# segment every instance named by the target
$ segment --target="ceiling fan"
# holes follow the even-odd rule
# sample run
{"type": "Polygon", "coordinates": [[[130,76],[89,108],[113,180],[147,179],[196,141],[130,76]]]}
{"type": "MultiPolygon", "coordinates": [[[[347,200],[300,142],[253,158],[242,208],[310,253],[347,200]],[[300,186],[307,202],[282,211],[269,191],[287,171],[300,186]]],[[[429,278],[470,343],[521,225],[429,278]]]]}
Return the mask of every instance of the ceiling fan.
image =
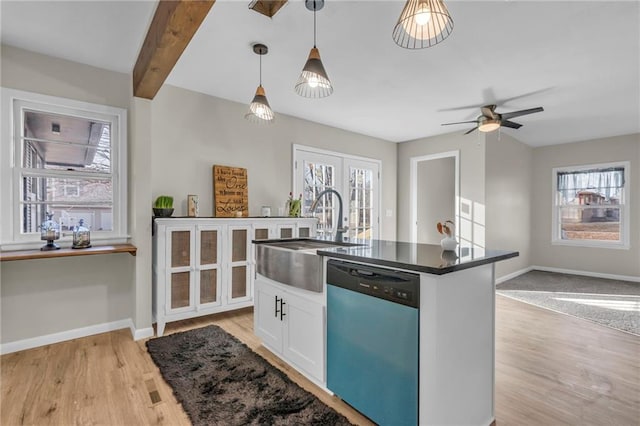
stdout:
{"type": "Polygon", "coordinates": [[[465,133],[465,135],[470,133],[477,129],[483,132],[490,132],[496,130],[501,127],[506,127],[518,129],[523,125],[509,120],[512,118],[544,111],[543,107],[539,107],[517,111],[502,113],[495,113],[496,105],[484,105],[480,108],[482,113],[476,120],[459,122],[447,123],[441,125],[451,125],[469,123],[476,123],[477,125],[465,133]]]}

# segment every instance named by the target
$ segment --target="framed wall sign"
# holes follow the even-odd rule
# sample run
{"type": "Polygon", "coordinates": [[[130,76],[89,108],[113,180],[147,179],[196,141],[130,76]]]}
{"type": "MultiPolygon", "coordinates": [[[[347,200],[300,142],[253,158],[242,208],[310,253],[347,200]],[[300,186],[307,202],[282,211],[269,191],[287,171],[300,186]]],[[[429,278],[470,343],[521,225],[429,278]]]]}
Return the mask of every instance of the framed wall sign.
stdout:
{"type": "Polygon", "coordinates": [[[248,217],[248,188],[247,169],[242,168],[214,165],[213,170],[214,204],[214,217],[248,217]]]}

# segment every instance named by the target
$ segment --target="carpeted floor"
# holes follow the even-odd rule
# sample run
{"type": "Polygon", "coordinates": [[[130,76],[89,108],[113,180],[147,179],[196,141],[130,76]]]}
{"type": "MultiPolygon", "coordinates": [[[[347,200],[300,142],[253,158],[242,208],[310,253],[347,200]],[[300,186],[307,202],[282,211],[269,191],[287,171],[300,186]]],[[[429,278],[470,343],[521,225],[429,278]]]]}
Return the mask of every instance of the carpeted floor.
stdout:
{"type": "Polygon", "coordinates": [[[210,326],[149,340],[146,347],[165,380],[172,388],[177,399],[183,406],[194,425],[328,425],[351,425],[347,419],[293,382],[283,373],[218,326],[210,326]]]}
{"type": "Polygon", "coordinates": [[[497,293],[535,305],[595,322],[602,325],[638,335],[640,335],[640,283],[597,278],[540,271],[534,270],[497,285],[497,293]]]}

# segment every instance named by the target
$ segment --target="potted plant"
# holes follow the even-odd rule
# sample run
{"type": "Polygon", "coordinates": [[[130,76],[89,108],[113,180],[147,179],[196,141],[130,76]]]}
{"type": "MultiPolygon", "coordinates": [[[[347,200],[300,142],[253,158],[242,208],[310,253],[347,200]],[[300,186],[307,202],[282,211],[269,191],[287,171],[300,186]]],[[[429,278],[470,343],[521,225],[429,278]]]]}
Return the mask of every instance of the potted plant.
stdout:
{"type": "Polygon", "coordinates": [[[165,195],[161,195],[156,198],[154,203],[153,210],[155,217],[171,217],[174,211],[173,204],[173,197],[165,195]]]}
{"type": "Polygon", "coordinates": [[[442,248],[446,251],[450,251],[455,250],[457,245],[457,241],[454,235],[455,229],[455,224],[450,220],[445,220],[447,221],[437,223],[437,229],[439,233],[446,236],[440,242],[442,248]]]}

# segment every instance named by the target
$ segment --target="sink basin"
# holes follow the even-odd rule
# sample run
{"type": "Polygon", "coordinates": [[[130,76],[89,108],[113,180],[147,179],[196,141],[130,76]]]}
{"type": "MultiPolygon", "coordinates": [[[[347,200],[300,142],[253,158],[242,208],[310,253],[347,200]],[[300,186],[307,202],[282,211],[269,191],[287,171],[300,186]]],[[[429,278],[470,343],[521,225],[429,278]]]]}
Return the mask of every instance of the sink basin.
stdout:
{"type": "Polygon", "coordinates": [[[323,292],[323,267],[322,257],[315,252],[319,249],[344,246],[354,246],[358,244],[309,239],[294,239],[290,240],[278,240],[271,242],[262,242],[256,245],[257,272],[266,277],[283,284],[315,292],[323,292]]]}
{"type": "Polygon", "coordinates": [[[350,243],[343,243],[332,241],[323,240],[303,239],[296,239],[298,240],[284,241],[277,241],[270,243],[264,243],[272,247],[277,247],[290,250],[298,250],[321,249],[332,247],[344,246],[349,245],[355,245],[350,243]]]}

